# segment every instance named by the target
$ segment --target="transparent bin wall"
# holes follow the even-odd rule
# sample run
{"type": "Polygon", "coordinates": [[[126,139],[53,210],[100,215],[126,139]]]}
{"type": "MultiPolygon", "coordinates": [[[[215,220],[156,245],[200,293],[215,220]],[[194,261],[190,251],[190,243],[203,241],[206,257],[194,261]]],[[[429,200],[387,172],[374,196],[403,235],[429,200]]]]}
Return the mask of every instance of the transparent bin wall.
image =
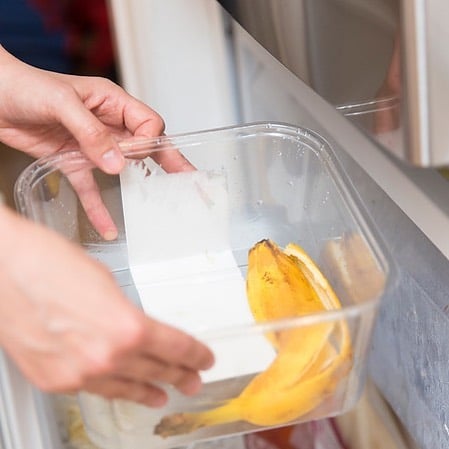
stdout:
{"type": "MultiPolygon", "coordinates": [[[[247,350],[240,357],[255,357],[261,338],[269,342],[269,335],[295,331],[300,335],[311,335],[309,330],[324,329],[329,350],[341,355],[339,362],[326,371],[323,366],[323,388],[311,383],[290,405],[294,412],[277,418],[272,417],[273,411],[283,409],[271,399],[284,396],[285,391],[273,390],[268,401],[262,401],[258,408],[266,411],[266,420],[245,415],[243,419],[164,438],[155,434],[161,418],[178,413],[191,412],[212,408],[238,395],[258,375],[235,376],[205,385],[201,394],[193,398],[185,398],[169,389],[170,404],[162,409],[151,409],[124,401],[110,401],[85,393],[80,394],[80,404],[88,434],[94,443],[104,448],[138,448],[150,446],[154,449],[180,446],[195,441],[339,414],[353,406],[363,385],[367,349],[379,300],[391,279],[390,263],[370,222],[328,145],[318,136],[310,131],[277,124],[257,124],[246,126],[153,140],[142,143],[142,149],[127,153],[128,163],[136,165],[136,159],[147,157],[153,152],[180,149],[199,170],[213,170],[226,175],[230,206],[231,247],[243,275],[246,271],[248,249],[260,240],[270,238],[282,246],[292,241],[301,245],[318,264],[331,283],[343,306],[341,310],[265,324],[253,324],[233,329],[213,329],[207,335],[197,336],[215,348],[234,340],[247,350]],[[310,395],[308,405],[304,406],[303,395],[310,395]]],[[[58,157],[40,161],[22,174],[16,186],[16,200],[21,211],[30,218],[43,223],[84,246],[91,255],[107,264],[130,298],[138,304],[139,300],[128,266],[119,179],[92,169],[103,199],[119,229],[119,238],[112,242],[102,241],[88,220],[69,180],[76,173],[89,174],[92,168],[78,153],[69,153],[58,157]]],[[[285,374],[290,376],[303,352],[299,342],[288,355],[289,364],[285,374]]],[[[229,366],[237,363],[232,358],[216,362],[229,366]]]]}

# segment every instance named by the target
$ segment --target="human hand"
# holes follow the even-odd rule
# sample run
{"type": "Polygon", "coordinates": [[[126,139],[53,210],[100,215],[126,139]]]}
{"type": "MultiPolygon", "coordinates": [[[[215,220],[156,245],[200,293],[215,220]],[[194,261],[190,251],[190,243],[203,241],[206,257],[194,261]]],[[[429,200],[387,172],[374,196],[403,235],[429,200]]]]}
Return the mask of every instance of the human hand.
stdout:
{"type": "Polygon", "coordinates": [[[0,206],[0,232],[3,237],[0,243],[0,343],[29,380],[43,390],[51,392],[88,391],[109,398],[123,398],[152,406],[162,406],[166,400],[166,394],[154,382],[173,385],[186,395],[195,394],[200,388],[199,370],[209,368],[213,362],[213,356],[205,346],[183,332],[149,318],[133,306],[124,296],[107,269],[84,253],[82,249],[67,241],[52,231],[30,222],[0,206]]]}
{"type": "MultiPolygon", "coordinates": [[[[74,76],[45,71],[30,66],[18,60],[0,47],[0,141],[37,158],[65,150],[81,150],[97,167],[110,174],[118,174],[122,169],[125,163],[118,141],[126,140],[127,148],[133,150],[132,142],[159,135],[165,130],[162,118],[153,110],[128,94],[119,86],[106,79],[96,77],[74,76]]],[[[79,197],[84,209],[96,229],[104,238],[111,240],[117,236],[117,229],[102,201],[91,170],[87,169],[67,175],[79,197]]],[[[159,152],[154,158],[168,172],[189,170],[193,167],[178,151],[159,152]]]]}

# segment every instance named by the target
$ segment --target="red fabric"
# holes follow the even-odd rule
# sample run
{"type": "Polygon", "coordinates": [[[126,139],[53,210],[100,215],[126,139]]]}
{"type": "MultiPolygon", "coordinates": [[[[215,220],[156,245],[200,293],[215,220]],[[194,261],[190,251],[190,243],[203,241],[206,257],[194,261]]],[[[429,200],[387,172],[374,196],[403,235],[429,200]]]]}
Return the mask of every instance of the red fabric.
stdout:
{"type": "Polygon", "coordinates": [[[64,15],[65,0],[28,0],[30,5],[35,7],[40,13],[43,18],[44,24],[49,31],[59,31],[63,29],[64,25],[63,15],[64,15]]]}
{"type": "Polygon", "coordinates": [[[84,74],[96,74],[101,75],[111,70],[114,64],[114,56],[108,12],[105,0],[28,0],[31,5],[35,6],[42,16],[46,27],[50,30],[62,30],[65,36],[68,55],[73,61],[76,72],[84,74]]]}
{"type": "Polygon", "coordinates": [[[114,58],[107,7],[104,0],[72,0],[67,3],[65,18],[68,33],[67,38],[68,52],[84,64],[86,70],[93,68],[102,71],[106,70],[113,64],[114,58]]]}

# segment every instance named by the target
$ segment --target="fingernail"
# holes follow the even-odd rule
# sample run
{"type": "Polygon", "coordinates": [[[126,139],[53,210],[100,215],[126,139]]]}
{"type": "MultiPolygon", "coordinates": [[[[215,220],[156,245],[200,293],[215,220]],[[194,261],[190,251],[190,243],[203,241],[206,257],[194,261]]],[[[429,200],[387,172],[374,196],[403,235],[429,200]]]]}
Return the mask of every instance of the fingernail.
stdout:
{"type": "Polygon", "coordinates": [[[124,158],[120,151],[116,149],[111,149],[103,154],[102,157],[103,162],[102,166],[103,170],[109,173],[114,174],[119,172],[122,168],[124,164],[124,158]]]}
{"type": "Polygon", "coordinates": [[[111,241],[109,240],[114,240],[117,238],[118,234],[117,230],[110,229],[112,230],[107,230],[103,235],[104,240],[111,241]]]}

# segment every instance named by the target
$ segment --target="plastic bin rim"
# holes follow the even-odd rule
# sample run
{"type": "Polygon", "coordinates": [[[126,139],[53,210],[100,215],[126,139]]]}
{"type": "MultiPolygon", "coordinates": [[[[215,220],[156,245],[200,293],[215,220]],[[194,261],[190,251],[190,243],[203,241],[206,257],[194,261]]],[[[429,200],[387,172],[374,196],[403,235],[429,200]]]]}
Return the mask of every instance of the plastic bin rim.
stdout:
{"type": "MultiPolygon", "coordinates": [[[[328,142],[320,135],[309,128],[280,122],[267,122],[260,121],[251,123],[214,128],[182,133],[159,136],[154,137],[120,141],[119,145],[123,152],[125,158],[132,159],[129,155],[138,156],[149,156],[152,152],[169,150],[169,146],[177,145],[192,146],[203,143],[204,136],[225,136],[234,132],[245,133],[245,137],[249,137],[264,133],[265,135],[279,133],[286,137],[299,138],[304,145],[308,144],[311,150],[330,156],[331,148],[328,142]]],[[[30,164],[19,174],[14,187],[14,194],[15,202],[20,212],[25,215],[29,205],[24,203],[24,197],[42,177],[59,168],[60,164],[72,163],[74,166],[71,170],[95,168],[94,164],[78,149],[68,149],[41,157],[30,164]]],[[[240,139],[244,136],[240,134],[240,139]]]]}
{"type": "MultiPolygon", "coordinates": [[[[185,145],[190,142],[194,145],[205,141],[198,141],[197,137],[226,135],[237,131],[244,133],[245,138],[264,133],[273,134],[281,134],[285,137],[300,139],[304,145],[308,144],[315,153],[320,153],[331,166],[330,170],[334,173],[334,165],[338,165],[338,160],[333,152],[332,147],[326,139],[316,132],[308,128],[281,122],[261,122],[250,123],[154,137],[119,143],[123,150],[125,157],[131,154],[138,157],[139,151],[145,151],[145,158],[155,151],[163,151],[170,148],[164,148],[164,144],[175,145],[185,145]]],[[[285,326],[296,327],[302,322],[303,326],[324,320],[334,320],[347,317],[346,312],[351,316],[359,315],[367,308],[377,306],[381,298],[392,284],[392,277],[396,278],[394,264],[367,212],[360,203],[356,193],[346,178],[344,172],[338,172],[338,181],[343,183],[344,190],[348,189],[352,200],[356,202],[357,211],[362,215],[357,220],[364,231],[364,236],[368,238],[370,246],[376,255],[384,273],[387,279],[383,292],[378,296],[362,303],[349,306],[345,306],[340,309],[320,312],[313,315],[285,319],[274,322],[255,324],[250,324],[255,331],[260,332],[259,327],[272,326],[276,329],[285,326]],[[373,236],[374,241],[376,249],[373,248],[373,236]]],[[[25,196],[42,177],[58,169],[58,165],[69,161],[74,164],[74,170],[81,169],[95,168],[94,164],[79,150],[65,150],[36,160],[23,170],[16,182],[14,190],[16,204],[20,212],[26,216],[31,207],[26,203],[25,196]]],[[[222,328],[218,334],[222,331],[226,334],[227,330],[222,328]]],[[[242,326],[247,331],[250,326],[242,326]]]]}

